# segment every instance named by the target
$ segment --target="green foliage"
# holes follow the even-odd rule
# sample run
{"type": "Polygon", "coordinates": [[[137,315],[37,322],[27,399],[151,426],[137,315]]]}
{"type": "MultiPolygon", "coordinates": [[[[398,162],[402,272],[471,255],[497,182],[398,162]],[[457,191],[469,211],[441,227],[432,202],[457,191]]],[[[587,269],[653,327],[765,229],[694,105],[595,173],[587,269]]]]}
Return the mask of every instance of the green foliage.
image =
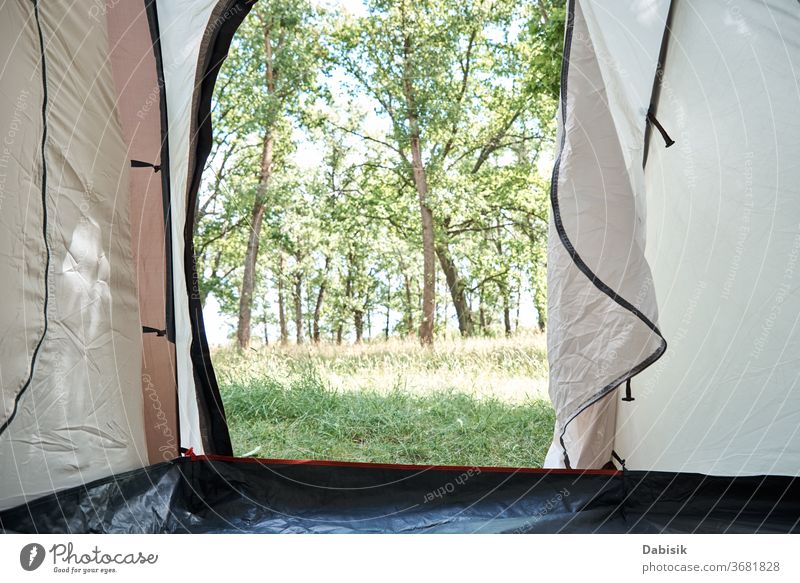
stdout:
{"type": "MultiPolygon", "coordinates": [[[[403,97],[405,79],[413,85],[438,250],[449,254],[476,322],[484,334],[502,333],[504,320],[524,295],[533,298],[544,323],[548,182],[540,165],[553,149],[564,18],[563,1],[549,0],[521,3],[514,0],[364,0],[365,12],[360,15],[333,8],[326,12],[307,0],[259,2],[236,36],[228,59],[220,73],[213,113],[215,148],[209,161],[199,204],[196,243],[203,296],[213,292],[225,314],[237,314],[251,211],[262,191],[267,200],[258,258],[255,304],[258,322],[277,325],[278,287],[283,290],[286,320],[293,321],[291,292],[295,281],[301,282],[303,327],[316,323],[324,338],[355,337],[357,327],[384,332],[387,310],[391,334],[409,335],[419,323],[422,261],[419,209],[410,166],[408,101],[403,97]],[[265,190],[261,175],[263,143],[268,135],[276,139],[273,171],[265,190]]],[[[446,289],[439,289],[439,306],[449,302],[446,289]]],[[[445,333],[446,324],[440,313],[437,329],[445,333]]]]}

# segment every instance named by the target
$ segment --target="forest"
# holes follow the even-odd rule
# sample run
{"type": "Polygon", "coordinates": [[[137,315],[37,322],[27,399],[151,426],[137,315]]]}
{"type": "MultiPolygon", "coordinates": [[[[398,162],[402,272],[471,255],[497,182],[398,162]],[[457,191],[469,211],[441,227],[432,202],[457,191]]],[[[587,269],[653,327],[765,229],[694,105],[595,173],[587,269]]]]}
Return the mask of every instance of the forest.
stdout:
{"type": "Polygon", "coordinates": [[[425,347],[446,336],[508,336],[520,329],[520,306],[531,304],[534,328],[544,329],[546,322],[546,250],[549,195],[565,14],[563,0],[275,0],[257,2],[238,32],[218,78],[212,109],[214,138],[196,210],[195,245],[203,303],[212,297],[220,312],[236,324],[230,335],[240,349],[263,344],[358,343],[374,338],[415,337],[425,347]]]}

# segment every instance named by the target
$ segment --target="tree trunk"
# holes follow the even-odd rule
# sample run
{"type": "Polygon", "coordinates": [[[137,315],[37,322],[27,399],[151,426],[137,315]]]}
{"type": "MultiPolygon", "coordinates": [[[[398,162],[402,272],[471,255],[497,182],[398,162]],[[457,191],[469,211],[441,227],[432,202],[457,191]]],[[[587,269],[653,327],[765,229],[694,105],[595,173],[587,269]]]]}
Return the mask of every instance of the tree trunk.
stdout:
{"type": "Polygon", "coordinates": [[[319,292],[317,292],[317,302],[314,306],[314,324],[311,328],[311,339],[315,344],[319,344],[319,318],[322,311],[322,299],[325,294],[325,284],[323,283],[319,288],[319,292]]]}
{"type": "Polygon", "coordinates": [[[284,284],[284,258],[282,253],[279,253],[279,258],[277,278],[278,310],[280,337],[280,341],[281,345],[287,345],[289,336],[286,315],[286,308],[284,284]]]}
{"type": "Polygon", "coordinates": [[[266,190],[272,171],[274,140],[269,133],[264,141],[261,165],[261,175],[250,219],[250,231],[247,244],[244,263],[244,272],[241,286],[237,332],[237,344],[240,349],[246,349],[250,347],[253,294],[255,286],[255,277],[262,223],[267,204],[266,197],[266,190]]]}
{"type": "Polygon", "coordinates": [[[390,306],[391,298],[391,280],[387,284],[386,312],[385,327],[384,332],[386,340],[388,340],[390,335],[390,320],[391,310],[390,306]]]}
{"type": "Polygon", "coordinates": [[[459,326],[459,330],[462,337],[468,337],[473,335],[474,329],[472,314],[466,296],[466,287],[463,281],[459,276],[457,267],[450,254],[449,249],[446,244],[441,243],[436,246],[436,254],[439,258],[440,264],[445,275],[446,281],[457,317],[459,326]]]}
{"type": "Polygon", "coordinates": [[[326,285],[325,281],[323,281],[319,288],[316,300],[313,316],[312,339],[315,344],[319,344],[320,340],[320,320],[326,285]]]}
{"type": "Polygon", "coordinates": [[[537,323],[539,331],[541,332],[545,331],[546,327],[546,306],[545,302],[541,301],[534,295],[534,301],[537,312],[537,323]]]}
{"type": "Polygon", "coordinates": [[[418,193],[422,233],[423,255],[423,284],[422,319],[419,330],[420,341],[424,345],[432,345],[433,336],[435,309],[435,288],[436,278],[434,221],[432,212],[427,202],[428,188],[420,141],[420,130],[417,116],[413,84],[412,47],[411,37],[407,34],[404,40],[403,87],[406,104],[414,184],[418,193]]]}
{"type": "MultiPolygon", "coordinates": [[[[240,294],[237,334],[237,344],[240,349],[246,349],[250,347],[253,294],[255,286],[255,276],[261,230],[263,219],[267,204],[266,193],[268,185],[272,172],[274,145],[274,137],[271,131],[267,128],[262,150],[260,174],[255,200],[251,214],[250,233],[246,249],[243,277],[240,294]]],[[[275,90],[270,27],[264,26],[264,41],[266,61],[266,84],[268,93],[274,93],[275,90]]]]}
{"type": "Polygon", "coordinates": [[[326,289],[327,279],[330,267],[330,257],[326,256],[325,258],[324,273],[318,292],[313,315],[313,322],[312,339],[315,344],[320,343],[320,318],[326,289]]]}
{"type": "Polygon", "coordinates": [[[268,292],[265,292],[263,299],[263,311],[262,315],[263,333],[264,346],[269,346],[269,316],[268,309],[269,303],[268,296],[268,292]]]}
{"type": "Polygon", "coordinates": [[[540,276],[540,274],[535,274],[535,289],[533,293],[533,300],[537,313],[538,326],[539,330],[543,332],[545,330],[547,321],[547,300],[543,282],[545,278],[540,276]]]}
{"type": "Polygon", "coordinates": [[[353,311],[354,326],[356,335],[355,342],[357,344],[361,343],[363,338],[364,316],[363,310],[357,309],[353,311]]]}
{"type": "MultiPolygon", "coordinates": [[[[508,277],[506,274],[499,285],[499,290],[502,296],[503,300],[504,331],[506,336],[511,336],[510,303],[508,277]]],[[[496,247],[499,258],[503,256],[503,247],[500,239],[501,231],[500,233],[499,219],[498,221],[496,247]]]]}
{"type": "Polygon", "coordinates": [[[439,285],[439,289],[437,291],[437,296],[443,298],[443,301],[437,305],[437,320],[441,319],[443,326],[443,332],[446,333],[449,322],[449,295],[447,286],[445,282],[444,286],[439,285]],[[441,318],[438,317],[441,313],[441,318]]]}
{"type": "MultiPolygon", "coordinates": [[[[353,284],[354,258],[352,252],[348,252],[347,257],[348,264],[347,265],[347,275],[345,281],[345,292],[346,304],[348,311],[350,310],[353,305],[353,284]]],[[[341,322],[337,330],[337,344],[341,344],[343,339],[343,330],[344,324],[341,322]]]]}
{"type": "Polygon", "coordinates": [[[482,336],[486,336],[486,317],[484,299],[484,290],[482,284],[479,293],[479,323],[480,331],[482,336]]]}
{"type": "Polygon", "coordinates": [[[302,298],[302,277],[300,273],[296,273],[294,276],[294,291],[293,295],[294,303],[294,319],[296,335],[296,343],[299,345],[303,343],[303,321],[302,298]]]}
{"type": "Polygon", "coordinates": [[[407,335],[412,334],[414,329],[413,314],[414,309],[412,297],[411,283],[408,276],[404,272],[405,301],[406,303],[405,318],[405,331],[407,335]]]}
{"type": "Polygon", "coordinates": [[[512,331],[509,300],[508,294],[504,294],[504,305],[503,309],[504,323],[504,330],[506,336],[511,336],[512,331]]]}

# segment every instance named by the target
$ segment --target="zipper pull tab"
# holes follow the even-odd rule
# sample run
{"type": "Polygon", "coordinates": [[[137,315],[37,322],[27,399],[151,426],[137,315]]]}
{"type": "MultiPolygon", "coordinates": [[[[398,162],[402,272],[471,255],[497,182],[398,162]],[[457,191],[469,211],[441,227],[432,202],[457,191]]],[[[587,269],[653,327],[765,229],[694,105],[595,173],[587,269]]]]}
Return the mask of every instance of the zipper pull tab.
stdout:
{"type": "Polygon", "coordinates": [[[675,143],[667,133],[663,127],[658,121],[655,116],[650,110],[647,114],[647,119],[650,123],[654,125],[661,135],[664,140],[666,149],[675,143]]]}
{"type": "Polygon", "coordinates": [[[161,168],[160,164],[159,166],[152,163],[138,160],[130,160],[130,166],[133,168],[152,168],[154,172],[159,172],[161,168]]]}
{"type": "Polygon", "coordinates": [[[626,382],[626,386],[625,395],[621,400],[626,402],[630,402],[636,400],[632,396],[631,381],[630,377],[626,382]]]}

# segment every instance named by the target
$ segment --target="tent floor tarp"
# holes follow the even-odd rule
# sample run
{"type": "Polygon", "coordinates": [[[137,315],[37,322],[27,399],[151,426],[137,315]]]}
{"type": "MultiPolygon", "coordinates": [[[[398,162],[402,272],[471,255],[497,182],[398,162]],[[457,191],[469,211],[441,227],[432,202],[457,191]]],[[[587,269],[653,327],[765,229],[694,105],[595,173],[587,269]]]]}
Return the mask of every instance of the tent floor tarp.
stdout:
{"type": "Polygon", "coordinates": [[[349,464],[191,456],[125,473],[47,496],[0,513],[0,527],[7,532],[30,533],[265,533],[488,532],[522,533],[791,532],[800,531],[800,478],[778,476],[714,477],[692,474],[655,472],[579,471],[349,464]]]}

